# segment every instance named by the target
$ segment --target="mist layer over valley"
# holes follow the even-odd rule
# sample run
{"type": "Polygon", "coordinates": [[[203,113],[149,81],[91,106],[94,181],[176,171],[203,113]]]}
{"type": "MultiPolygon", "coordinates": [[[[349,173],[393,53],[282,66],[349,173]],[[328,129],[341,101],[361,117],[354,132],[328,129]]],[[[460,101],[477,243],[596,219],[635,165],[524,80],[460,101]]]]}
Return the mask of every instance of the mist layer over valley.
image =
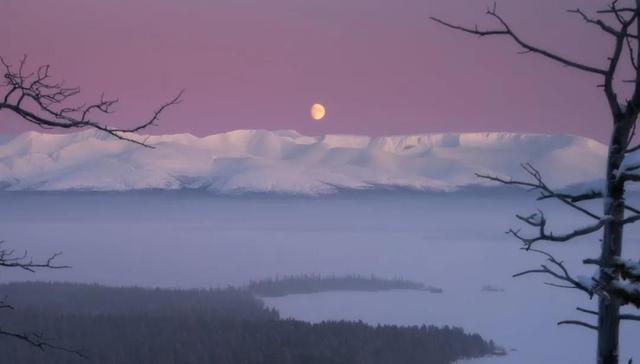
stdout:
{"type": "MultiPolygon", "coordinates": [[[[591,350],[579,351],[571,349],[592,344],[595,335],[580,328],[556,326],[556,321],[579,317],[575,306],[591,307],[594,303],[579,293],[546,286],[535,277],[512,279],[511,274],[541,265],[544,257],[520,251],[518,243],[503,232],[516,223],[513,214],[529,212],[542,205],[551,223],[562,222],[549,227],[556,232],[583,225],[589,221],[550,201],[534,204],[531,197],[521,191],[497,189],[448,193],[362,191],[318,196],[277,196],[266,194],[226,196],[203,191],[107,192],[0,192],[0,228],[7,245],[29,251],[36,259],[63,250],[60,263],[72,265],[71,269],[35,273],[3,271],[2,281],[41,280],[83,282],[122,286],[193,288],[241,286],[253,280],[303,274],[342,275],[354,274],[405,279],[444,289],[441,294],[418,291],[353,292],[328,292],[292,295],[263,299],[268,306],[278,309],[281,316],[316,322],[341,319],[360,320],[370,323],[455,325],[493,340],[512,351],[506,356],[481,359],[488,363],[583,363],[592,359],[591,350]],[[500,288],[486,291],[485,286],[500,288]]],[[[597,238],[579,239],[566,246],[556,245],[549,248],[578,274],[593,274],[580,263],[580,258],[597,254],[597,238]]],[[[637,327],[624,325],[621,357],[640,356],[635,343],[640,334],[637,327]]],[[[632,226],[626,236],[632,242],[640,236],[638,229],[632,226]]],[[[640,246],[631,243],[627,251],[630,256],[640,255],[640,246]]]]}

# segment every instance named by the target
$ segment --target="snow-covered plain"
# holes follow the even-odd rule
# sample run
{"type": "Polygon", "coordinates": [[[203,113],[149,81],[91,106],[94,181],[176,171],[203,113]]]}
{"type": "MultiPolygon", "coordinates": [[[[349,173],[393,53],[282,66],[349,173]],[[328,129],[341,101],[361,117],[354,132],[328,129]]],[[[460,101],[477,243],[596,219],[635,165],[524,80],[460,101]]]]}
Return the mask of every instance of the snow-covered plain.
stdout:
{"type": "Polygon", "coordinates": [[[594,180],[601,177],[606,148],[600,142],[576,136],[502,133],[425,134],[377,137],[342,135],[306,136],[293,131],[239,130],[200,138],[187,134],[156,136],[130,135],[156,148],[149,149],[121,141],[100,132],[90,131],[60,135],[29,132],[14,137],[0,136],[0,189],[17,190],[79,190],[116,191],[150,189],[198,189],[226,193],[247,192],[274,192],[290,194],[319,194],[335,192],[344,189],[367,189],[383,187],[446,191],[480,183],[474,174],[479,172],[512,177],[522,176],[521,162],[530,162],[540,168],[550,185],[562,187],[594,180]]]}
{"type": "MultiPolygon", "coordinates": [[[[513,351],[507,357],[482,359],[480,363],[557,364],[593,363],[595,335],[580,327],[556,327],[557,320],[574,318],[591,319],[575,311],[575,306],[591,307],[595,304],[579,293],[543,286],[544,277],[510,278],[513,273],[539,265],[544,260],[540,256],[520,251],[517,243],[503,232],[515,222],[512,214],[529,212],[535,207],[530,195],[501,190],[436,193],[397,191],[353,191],[321,196],[217,195],[204,191],[86,192],[0,192],[0,235],[11,247],[28,249],[31,254],[40,257],[59,250],[65,251],[59,262],[72,265],[72,269],[31,274],[2,269],[0,281],[33,279],[96,282],[114,285],[132,285],[174,287],[205,287],[243,284],[252,279],[303,273],[340,274],[374,274],[384,277],[401,277],[443,288],[444,294],[401,291],[374,293],[327,293],[289,296],[266,301],[285,316],[314,321],[329,319],[360,319],[373,323],[458,325],[492,339],[513,351]],[[504,288],[504,292],[481,292],[484,285],[504,288]]],[[[564,260],[578,274],[591,274],[593,270],[578,263],[584,257],[595,256],[598,249],[597,235],[560,246],[545,246],[564,260]]],[[[542,204],[555,232],[590,221],[547,200],[542,204]]],[[[625,322],[621,358],[640,357],[640,325],[625,322]]],[[[625,255],[640,257],[639,230],[633,226],[626,234],[625,255]]],[[[634,196],[629,202],[639,204],[640,199],[634,196]]]]}

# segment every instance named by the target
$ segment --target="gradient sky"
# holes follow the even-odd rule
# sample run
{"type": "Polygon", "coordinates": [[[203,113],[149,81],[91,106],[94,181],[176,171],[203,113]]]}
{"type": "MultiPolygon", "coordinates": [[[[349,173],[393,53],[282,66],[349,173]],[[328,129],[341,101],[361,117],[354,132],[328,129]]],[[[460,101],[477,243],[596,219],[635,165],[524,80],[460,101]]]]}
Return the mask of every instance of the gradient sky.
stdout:
{"type": "MultiPolygon", "coordinates": [[[[560,66],[535,55],[516,54],[519,49],[506,39],[482,39],[448,30],[428,20],[428,16],[439,16],[466,24],[492,24],[483,13],[490,1],[462,0],[3,0],[0,14],[1,54],[5,59],[16,61],[25,53],[33,64],[50,63],[56,76],[64,78],[69,85],[82,85],[84,97],[95,98],[102,92],[122,99],[116,114],[112,115],[111,125],[130,125],[185,87],[184,102],[166,113],[158,126],[148,130],[152,134],[189,132],[199,135],[245,128],[294,129],[306,134],[347,133],[378,135],[420,132],[505,131],[579,134],[606,141],[610,125],[606,104],[594,76],[560,66]],[[310,120],[307,110],[314,101],[327,105],[328,115],[321,123],[310,120]]],[[[499,0],[499,10],[526,39],[592,65],[603,65],[610,50],[607,37],[564,10],[571,8],[595,9],[606,2],[591,0],[499,0]]],[[[5,112],[0,114],[0,134],[26,130],[26,125],[5,112]]]]}

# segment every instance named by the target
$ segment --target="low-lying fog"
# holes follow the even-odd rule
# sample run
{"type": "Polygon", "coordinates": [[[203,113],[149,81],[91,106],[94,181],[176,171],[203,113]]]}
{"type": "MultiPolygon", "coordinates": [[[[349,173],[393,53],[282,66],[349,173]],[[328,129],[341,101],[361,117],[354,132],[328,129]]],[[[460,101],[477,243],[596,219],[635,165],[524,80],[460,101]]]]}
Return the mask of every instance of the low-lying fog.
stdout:
{"type": "MultiPolygon", "coordinates": [[[[360,292],[331,292],[266,299],[267,304],[277,307],[283,316],[312,321],[332,319],[357,319],[373,323],[458,325],[491,339],[513,351],[506,357],[482,359],[481,363],[581,363],[593,361],[595,334],[579,327],[557,327],[555,323],[562,319],[592,319],[574,310],[576,306],[590,307],[596,304],[578,292],[544,286],[547,277],[510,278],[513,273],[537,266],[544,261],[542,256],[520,251],[518,243],[503,231],[517,223],[512,214],[534,211],[533,195],[510,192],[479,191],[447,194],[425,194],[398,192],[342,194],[320,197],[277,197],[262,195],[225,197],[196,192],[76,193],[0,192],[0,237],[6,245],[42,258],[57,251],[64,251],[58,263],[73,265],[71,269],[33,273],[0,270],[0,280],[55,280],[123,285],[175,287],[206,287],[244,284],[251,280],[294,274],[372,274],[388,278],[401,277],[445,289],[442,295],[416,291],[360,292]],[[503,288],[504,292],[480,291],[486,285],[503,288]]],[[[580,265],[581,258],[597,256],[598,235],[550,248],[579,274],[593,274],[594,268],[580,265]]],[[[556,231],[590,223],[569,209],[546,201],[542,206],[556,231]]],[[[623,341],[621,359],[640,358],[640,324],[623,323],[623,341]]],[[[640,229],[627,230],[625,252],[630,257],[640,257],[640,229]]]]}

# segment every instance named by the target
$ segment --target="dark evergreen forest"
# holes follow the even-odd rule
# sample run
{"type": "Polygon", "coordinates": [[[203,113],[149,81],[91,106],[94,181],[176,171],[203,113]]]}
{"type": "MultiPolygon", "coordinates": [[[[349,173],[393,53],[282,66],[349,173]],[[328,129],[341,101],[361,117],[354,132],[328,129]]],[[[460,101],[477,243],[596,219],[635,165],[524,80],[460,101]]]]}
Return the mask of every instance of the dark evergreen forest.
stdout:
{"type": "Polygon", "coordinates": [[[314,324],[293,320],[282,320],[276,311],[265,307],[262,301],[243,289],[177,290],[137,288],[117,288],[94,285],[32,282],[0,285],[0,296],[6,297],[16,309],[0,311],[0,323],[3,329],[21,332],[38,332],[57,345],[80,350],[87,358],[53,350],[41,351],[14,338],[0,337],[0,356],[2,363],[23,364],[38,364],[115,363],[119,364],[210,363],[230,364],[255,363],[425,363],[438,364],[450,363],[460,358],[485,356],[495,352],[495,346],[478,335],[467,334],[460,328],[424,326],[407,327],[389,326],[372,326],[359,322],[326,322],[314,324]]]}

